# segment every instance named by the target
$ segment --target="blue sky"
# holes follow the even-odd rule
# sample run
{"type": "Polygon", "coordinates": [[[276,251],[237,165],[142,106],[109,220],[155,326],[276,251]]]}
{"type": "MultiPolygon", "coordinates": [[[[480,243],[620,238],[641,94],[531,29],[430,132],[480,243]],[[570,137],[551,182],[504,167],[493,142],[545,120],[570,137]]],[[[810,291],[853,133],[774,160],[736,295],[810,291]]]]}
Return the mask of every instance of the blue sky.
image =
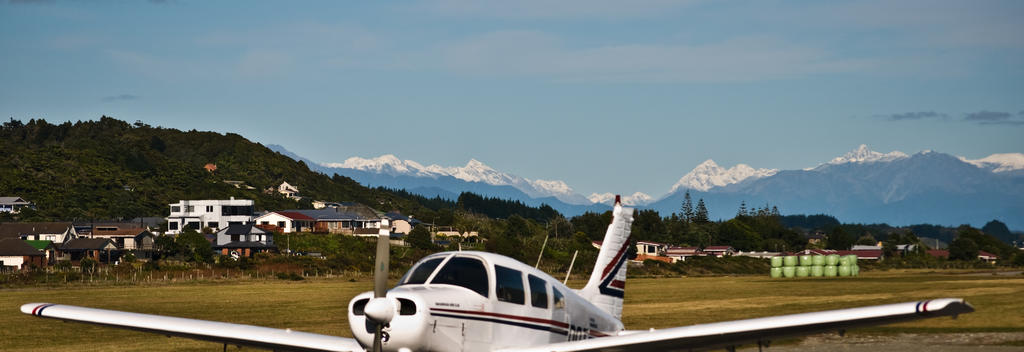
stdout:
{"type": "Polygon", "coordinates": [[[581,193],[602,192],[663,194],[680,177],[708,157],[721,164],[790,169],[813,166],[865,144],[881,152],[932,150],[974,158],[1024,149],[1024,1],[633,1],[579,0],[557,1],[246,2],[172,0],[147,2],[51,1],[11,1],[0,6],[0,111],[15,119],[43,118],[52,122],[96,119],[102,115],[168,127],[233,132],[265,144],[278,144],[316,161],[339,162],[351,156],[372,157],[387,153],[426,164],[463,165],[471,158],[530,179],[562,179],[581,193]]]}

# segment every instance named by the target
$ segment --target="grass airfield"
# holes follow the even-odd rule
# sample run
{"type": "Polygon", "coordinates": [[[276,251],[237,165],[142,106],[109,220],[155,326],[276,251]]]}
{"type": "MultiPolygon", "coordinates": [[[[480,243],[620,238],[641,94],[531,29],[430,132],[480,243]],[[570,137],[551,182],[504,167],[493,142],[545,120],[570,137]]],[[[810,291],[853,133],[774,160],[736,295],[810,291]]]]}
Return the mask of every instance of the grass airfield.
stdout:
{"type": "MultiPolygon", "coordinates": [[[[623,320],[628,329],[662,328],[713,322],[947,297],[964,297],[977,311],[957,319],[941,318],[849,331],[846,338],[816,337],[807,340],[826,340],[824,351],[839,345],[861,343],[865,337],[887,336],[874,344],[893,345],[912,338],[935,336],[938,344],[947,344],[941,340],[973,335],[996,350],[1021,348],[1024,343],[1024,284],[1024,274],[1000,275],[960,271],[894,270],[885,272],[862,272],[862,276],[853,278],[770,279],[766,276],[662,278],[632,278],[628,280],[623,320]],[[985,334],[1000,334],[1001,338],[980,338],[985,334]]],[[[265,326],[349,337],[346,308],[349,299],[360,292],[371,290],[372,281],[336,278],[300,281],[266,280],[184,282],[127,286],[110,285],[0,289],[0,351],[72,351],[95,350],[130,351],[218,351],[223,347],[217,344],[75,323],[36,318],[20,313],[19,305],[32,302],[47,302],[265,326]]],[[[789,340],[768,350],[780,350],[800,344],[800,340],[789,340]]],[[[570,282],[570,287],[582,287],[583,281],[570,282]]]]}

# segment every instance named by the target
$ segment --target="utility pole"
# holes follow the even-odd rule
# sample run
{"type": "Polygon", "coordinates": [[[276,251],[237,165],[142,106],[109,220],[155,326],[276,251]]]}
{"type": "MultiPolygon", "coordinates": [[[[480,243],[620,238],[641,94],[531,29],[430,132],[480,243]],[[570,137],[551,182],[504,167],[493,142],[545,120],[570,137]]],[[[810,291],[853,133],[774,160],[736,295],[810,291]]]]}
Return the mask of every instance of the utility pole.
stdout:
{"type": "Polygon", "coordinates": [[[546,243],[548,240],[548,236],[546,235],[539,254],[538,257],[537,263],[535,264],[535,268],[538,268],[542,258],[544,250],[546,247],[546,243]]]}

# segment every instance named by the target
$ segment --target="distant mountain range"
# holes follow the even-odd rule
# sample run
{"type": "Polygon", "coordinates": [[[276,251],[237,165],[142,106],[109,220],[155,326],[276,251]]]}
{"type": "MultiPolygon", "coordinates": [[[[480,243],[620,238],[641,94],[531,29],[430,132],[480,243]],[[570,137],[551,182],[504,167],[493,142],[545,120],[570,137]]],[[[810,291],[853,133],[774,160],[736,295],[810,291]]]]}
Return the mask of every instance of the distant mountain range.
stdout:
{"type": "Polygon", "coordinates": [[[732,218],[743,201],[749,208],[769,204],[777,207],[785,214],[830,214],[847,223],[886,223],[897,225],[928,223],[947,225],[972,224],[979,226],[993,219],[999,219],[1015,230],[1024,228],[1024,154],[997,154],[977,161],[931,151],[925,151],[912,155],[899,152],[881,153],[872,151],[863,145],[857,149],[813,168],[777,171],[768,176],[752,175],[729,184],[701,189],[695,187],[679,188],[647,206],[662,213],[678,212],[687,188],[694,200],[703,198],[713,218],[732,218]]]}
{"type": "Polygon", "coordinates": [[[348,177],[364,185],[374,187],[380,186],[404,190],[429,197],[439,197],[454,200],[463,192],[472,192],[480,195],[520,201],[527,205],[536,206],[547,204],[567,216],[581,214],[588,211],[601,212],[611,209],[608,205],[594,203],[575,193],[562,181],[531,180],[510,174],[500,172],[476,160],[470,160],[465,167],[444,167],[436,165],[425,166],[411,160],[401,160],[392,155],[385,155],[374,159],[350,158],[341,163],[319,163],[297,155],[278,145],[268,145],[267,147],[282,154],[304,162],[312,169],[330,175],[337,174],[348,177]]]}
{"type": "MultiPolygon", "coordinates": [[[[931,223],[949,225],[968,223],[979,225],[996,218],[1017,229],[1024,228],[1024,153],[995,154],[976,160],[930,151],[909,155],[898,151],[879,153],[862,144],[857,149],[814,167],[799,170],[755,169],[742,163],[725,169],[709,159],[682,177],[660,198],[639,192],[622,197],[625,204],[656,210],[663,214],[678,212],[685,192],[689,190],[694,200],[703,198],[713,218],[732,218],[743,201],[751,208],[768,204],[779,207],[784,214],[823,213],[833,215],[845,222],[884,222],[895,224],[931,223]]],[[[317,163],[294,154],[280,146],[268,145],[271,149],[305,162],[311,168],[329,175],[335,173],[349,177],[365,185],[405,189],[416,194],[454,199],[463,191],[494,197],[518,200],[533,206],[545,203],[570,217],[588,211],[606,211],[614,198],[613,193],[594,193],[586,197],[576,193],[566,182],[555,180],[532,180],[494,169],[475,159],[463,166],[449,167],[423,164],[389,155],[368,159],[353,156],[340,163],[317,163]]]]}

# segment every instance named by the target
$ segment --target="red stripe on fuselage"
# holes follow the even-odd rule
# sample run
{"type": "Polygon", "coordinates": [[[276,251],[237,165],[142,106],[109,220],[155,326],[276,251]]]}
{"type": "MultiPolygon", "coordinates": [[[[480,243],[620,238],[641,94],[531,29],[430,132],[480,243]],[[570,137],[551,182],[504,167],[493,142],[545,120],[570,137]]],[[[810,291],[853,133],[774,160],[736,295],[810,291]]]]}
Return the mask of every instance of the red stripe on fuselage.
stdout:
{"type": "Polygon", "coordinates": [[[620,280],[615,280],[611,282],[609,286],[617,288],[622,289],[624,290],[625,282],[620,280]]]}
{"type": "MultiPolygon", "coordinates": [[[[446,308],[430,308],[431,311],[435,310],[441,312],[457,313],[461,314],[491,316],[508,319],[533,322],[537,322],[563,328],[569,328],[569,324],[559,321],[532,317],[498,313],[478,311],[474,310],[444,309],[446,308]]],[[[591,337],[602,338],[608,336],[607,334],[596,331],[588,331],[591,337]]]]}
{"type": "MultiPolygon", "coordinates": [[[[454,313],[472,315],[488,316],[529,322],[546,324],[565,329],[569,329],[569,324],[561,322],[538,318],[520,316],[497,313],[481,311],[473,311],[438,308],[431,308],[431,311],[436,311],[454,313]]],[[[589,335],[596,337],[602,337],[609,336],[609,334],[594,330],[588,330],[589,335]]]]}
{"type": "Polygon", "coordinates": [[[481,311],[472,311],[436,308],[431,308],[432,311],[436,311],[475,315],[479,315],[496,317],[508,319],[524,321],[536,323],[541,323],[567,329],[570,326],[566,323],[550,320],[537,318],[512,315],[481,311]]]}

